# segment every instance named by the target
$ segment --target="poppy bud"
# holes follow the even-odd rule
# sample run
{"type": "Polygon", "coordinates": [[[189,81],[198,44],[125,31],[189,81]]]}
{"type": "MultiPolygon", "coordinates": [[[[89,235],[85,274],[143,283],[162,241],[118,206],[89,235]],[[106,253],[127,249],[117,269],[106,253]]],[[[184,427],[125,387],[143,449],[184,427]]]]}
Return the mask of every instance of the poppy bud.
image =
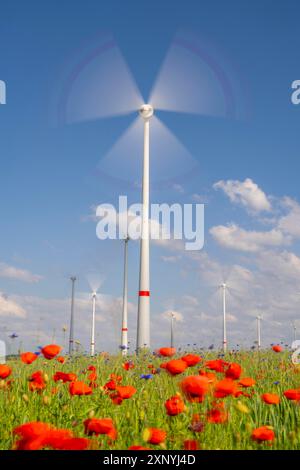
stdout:
{"type": "Polygon", "coordinates": [[[23,394],[23,396],[22,397],[25,402],[28,402],[29,400],[29,398],[27,394],[23,394]]]}

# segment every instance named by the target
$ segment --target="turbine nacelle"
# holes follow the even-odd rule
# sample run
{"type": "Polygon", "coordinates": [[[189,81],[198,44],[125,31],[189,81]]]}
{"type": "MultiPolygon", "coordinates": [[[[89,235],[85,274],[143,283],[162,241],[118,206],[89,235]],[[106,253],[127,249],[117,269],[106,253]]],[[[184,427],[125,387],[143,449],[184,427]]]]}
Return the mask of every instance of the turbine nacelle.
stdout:
{"type": "Polygon", "coordinates": [[[144,120],[148,120],[153,116],[154,112],[154,111],[153,107],[149,104],[143,104],[139,110],[139,112],[141,116],[144,120]]]}

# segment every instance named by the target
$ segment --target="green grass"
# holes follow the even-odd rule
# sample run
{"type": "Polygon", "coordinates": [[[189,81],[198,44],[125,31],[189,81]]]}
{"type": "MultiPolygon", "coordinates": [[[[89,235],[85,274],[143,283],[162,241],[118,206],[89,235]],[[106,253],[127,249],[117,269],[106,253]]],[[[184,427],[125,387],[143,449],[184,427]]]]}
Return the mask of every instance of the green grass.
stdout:
{"type": "MultiPolygon", "coordinates": [[[[186,375],[196,375],[203,364],[187,369],[182,375],[172,377],[164,369],[149,380],[142,380],[139,375],[150,373],[146,366],[150,363],[158,367],[164,359],[148,356],[130,357],[136,368],[126,371],[122,368],[123,358],[119,356],[111,357],[107,360],[102,357],[93,358],[76,357],[62,365],[55,360],[47,361],[40,357],[32,365],[26,365],[15,359],[8,362],[13,371],[9,379],[13,379],[11,387],[6,389],[1,381],[0,398],[0,449],[11,449],[15,439],[12,434],[13,428],[28,421],[41,421],[49,423],[58,428],[71,429],[76,436],[84,437],[83,421],[90,416],[97,418],[112,418],[119,435],[114,444],[109,444],[106,437],[99,436],[96,441],[101,449],[126,449],[132,445],[144,445],[151,447],[143,442],[142,434],[145,428],[152,427],[161,428],[167,432],[165,449],[182,449],[184,439],[197,440],[201,449],[254,449],[300,449],[300,407],[298,403],[287,400],[283,395],[284,390],[300,387],[300,371],[293,366],[287,352],[277,354],[272,351],[252,352],[245,351],[233,355],[227,354],[225,360],[239,363],[243,370],[242,377],[253,377],[256,381],[253,397],[227,397],[223,399],[229,414],[229,420],[223,424],[214,424],[205,422],[205,415],[214,400],[212,394],[208,394],[203,403],[190,403],[186,400],[186,412],[174,417],[168,417],[164,405],[165,401],[180,390],[179,383],[186,375]],[[70,396],[67,384],[55,384],[52,378],[56,371],[71,372],[78,374],[78,379],[88,383],[87,375],[83,371],[90,363],[96,366],[98,376],[97,385],[91,396],[70,396]],[[108,381],[111,372],[123,376],[122,385],[134,385],[138,392],[120,405],[115,405],[101,387],[108,381]],[[276,437],[272,444],[266,443],[258,444],[251,440],[251,431],[263,425],[273,426],[276,437]],[[28,377],[37,370],[42,370],[49,378],[46,388],[40,393],[28,391],[28,377]],[[281,400],[280,405],[267,405],[261,399],[261,394],[266,392],[280,394],[281,400]],[[193,432],[190,428],[192,417],[195,413],[199,414],[205,425],[203,432],[193,432]],[[239,401],[249,408],[249,413],[242,413],[236,405],[239,401]],[[52,387],[58,387],[58,394],[51,394],[52,387]]],[[[205,360],[216,358],[216,354],[206,354],[205,360]]],[[[217,374],[219,379],[223,378],[223,374],[217,374]]]]}

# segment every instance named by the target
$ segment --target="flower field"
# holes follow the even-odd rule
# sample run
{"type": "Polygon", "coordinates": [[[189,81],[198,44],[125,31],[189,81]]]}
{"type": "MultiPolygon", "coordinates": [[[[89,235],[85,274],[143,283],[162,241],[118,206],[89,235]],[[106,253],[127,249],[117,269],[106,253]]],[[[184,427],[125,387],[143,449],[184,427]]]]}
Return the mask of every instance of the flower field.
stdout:
{"type": "Polygon", "coordinates": [[[240,351],[222,356],[212,352],[177,352],[170,348],[162,348],[155,354],[142,353],[138,356],[111,356],[104,354],[92,358],[83,356],[63,357],[58,346],[48,345],[42,349],[39,355],[28,352],[0,366],[0,448],[28,450],[45,449],[69,450],[108,449],[185,449],[189,450],[232,449],[300,449],[300,369],[291,363],[290,354],[279,346],[259,352],[240,351]]]}

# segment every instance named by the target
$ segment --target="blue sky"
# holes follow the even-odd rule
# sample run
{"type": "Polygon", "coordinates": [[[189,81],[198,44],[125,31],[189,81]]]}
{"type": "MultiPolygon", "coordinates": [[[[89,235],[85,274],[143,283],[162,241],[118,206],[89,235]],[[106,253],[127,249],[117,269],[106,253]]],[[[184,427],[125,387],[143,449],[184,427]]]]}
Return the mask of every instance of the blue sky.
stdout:
{"type": "MultiPolygon", "coordinates": [[[[89,217],[92,207],[103,202],[115,202],[122,188],[96,175],[97,165],[131,122],[131,117],[98,120],[68,125],[55,126],[60,93],[66,79],[66,70],[81,59],[83,46],[95,45],[102,30],[112,33],[143,95],[148,95],[175,34],[182,30],[197,36],[197,41],[213,51],[233,82],[234,99],[243,112],[243,119],[220,118],[176,113],[160,113],[160,117],[199,163],[199,173],[166,189],[152,187],[151,196],[154,202],[205,202],[205,246],[203,252],[189,255],[173,247],[153,246],[151,253],[152,331],[153,347],[168,342],[168,322],[164,313],[171,308],[179,312],[178,343],[221,344],[220,295],[214,291],[224,275],[238,295],[228,300],[231,319],[229,342],[247,344],[255,333],[253,320],[257,309],[263,309],[265,317],[265,342],[291,340],[290,322],[299,318],[297,292],[300,276],[300,213],[298,140],[300,109],[291,103],[291,83],[299,77],[298,48],[300,37],[297,21],[300,9],[295,0],[276,4],[270,1],[187,2],[177,1],[113,1],[60,2],[12,1],[0,9],[0,78],[7,84],[7,104],[0,107],[0,184],[1,198],[0,291],[5,295],[0,303],[0,328],[18,333],[24,346],[28,348],[51,339],[54,328],[57,341],[61,341],[61,326],[68,323],[70,285],[67,277],[75,272],[78,276],[77,334],[85,348],[88,344],[90,311],[86,273],[94,269],[105,278],[101,290],[105,295],[101,301],[97,325],[99,349],[114,349],[118,342],[122,287],[122,245],[119,241],[100,242],[95,235],[95,223],[89,217]],[[215,182],[223,181],[216,190],[215,182]]],[[[129,250],[130,336],[134,344],[138,282],[138,243],[132,243],[129,250]]],[[[139,202],[140,189],[129,189],[129,200],[139,202]]]]}

